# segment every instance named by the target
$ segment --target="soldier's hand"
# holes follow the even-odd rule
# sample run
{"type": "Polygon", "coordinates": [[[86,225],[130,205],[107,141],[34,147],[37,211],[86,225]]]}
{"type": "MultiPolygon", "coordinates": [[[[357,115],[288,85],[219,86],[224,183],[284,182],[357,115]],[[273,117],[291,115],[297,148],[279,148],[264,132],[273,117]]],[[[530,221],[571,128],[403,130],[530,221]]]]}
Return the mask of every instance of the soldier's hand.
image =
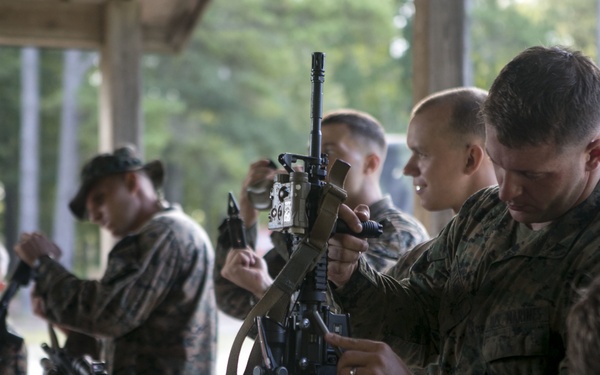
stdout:
{"type": "Polygon", "coordinates": [[[222,276],[237,285],[253,293],[259,300],[274,281],[269,275],[267,265],[263,258],[259,257],[255,252],[247,248],[245,249],[230,249],[221,272],[222,276]]]}
{"type": "MultiPolygon", "coordinates": [[[[358,267],[358,260],[363,252],[368,251],[368,241],[348,234],[336,234],[328,241],[328,256],[329,260],[328,267],[328,279],[338,287],[344,286],[358,267]]],[[[362,229],[361,221],[369,220],[369,210],[367,205],[358,205],[353,212],[347,205],[341,205],[338,214],[339,219],[344,221],[353,232],[360,232],[362,229]]]]}
{"type": "Polygon", "coordinates": [[[271,166],[270,160],[266,159],[261,159],[251,164],[242,185],[242,190],[240,196],[240,216],[244,221],[245,225],[248,227],[254,224],[257,220],[258,216],[258,212],[249,198],[247,190],[250,186],[258,184],[264,181],[273,181],[275,175],[278,171],[271,166]]]}
{"type": "Polygon", "coordinates": [[[341,348],[344,352],[337,365],[337,373],[345,375],[351,373],[359,375],[362,374],[369,374],[382,375],[386,374],[405,375],[411,374],[407,366],[393,351],[387,344],[375,341],[345,337],[331,333],[325,334],[325,340],[331,345],[341,348]]]}
{"type": "Polygon", "coordinates": [[[26,263],[32,267],[37,258],[47,255],[53,258],[58,258],[61,254],[60,250],[54,243],[44,236],[38,233],[23,233],[19,241],[14,249],[16,254],[26,263]]]}

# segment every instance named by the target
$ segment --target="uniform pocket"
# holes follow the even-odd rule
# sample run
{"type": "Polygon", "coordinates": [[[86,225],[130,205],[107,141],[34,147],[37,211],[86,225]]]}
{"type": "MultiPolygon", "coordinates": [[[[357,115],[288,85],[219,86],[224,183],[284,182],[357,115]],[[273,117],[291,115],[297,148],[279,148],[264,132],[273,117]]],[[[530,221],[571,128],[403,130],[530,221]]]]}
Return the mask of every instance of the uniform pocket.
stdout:
{"type": "Polygon", "coordinates": [[[498,360],[510,357],[535,356],[545,356],[549,354],[550,330],[549,323],[546,309],[534,307],[507,311],[491,315],[487,322],[484,334],[484,341],[482,351],[484,357],[488,363],[498,360]]]}

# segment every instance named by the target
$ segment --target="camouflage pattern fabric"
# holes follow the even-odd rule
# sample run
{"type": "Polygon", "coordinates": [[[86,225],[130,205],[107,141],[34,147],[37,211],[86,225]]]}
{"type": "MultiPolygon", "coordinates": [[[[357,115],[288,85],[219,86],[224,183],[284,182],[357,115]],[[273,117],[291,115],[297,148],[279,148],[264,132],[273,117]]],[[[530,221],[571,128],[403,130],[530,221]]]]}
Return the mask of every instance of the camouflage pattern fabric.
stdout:
{"type": "MultiPolygon", "coordinates": [[[[385,273],[390,276],[399,281],[405,278],[409,277],[411,267],[417,260],[427,249],[430,241],[434,241],[435,239],[421,243],[417,245],[410,251],[400,256],[397,263],[388,269],[385,273]]],[[[411,366],[410,369],[413,375],[425,375],[429,373],[438,374],[433,369],[438,360],[437,352],[437,348],[434,344],[439,336],[439,332],[431,332],[431,335],[437,339],[435,340],[431,340],[431,347],[428,352],[431,353],[431,357],[426,361],[430,362],[429,369],[422,368],[417,366],[411,366]]]]}
{"type": "Polygon", "coordinates": [[[427,250],[429,244],[427,241],[419,244],[415,246],[412,250],[401,255],[396,263],[385,271],[386,274],[389,275],[397,280],[401,280],[409,276],[410,269],[419,257],[427,250]]]}
{"type": "MultiPolygon", "coordinates": [[[[27,375],[27,349],[25,343],[23,342],[19,345],[0,345],[1,348],[0,353],[0,375],[27,375]]],[[[9,332],[14,332],[11,327],[7,327],[9,332]]]]}
{"type": "Polygon", "coordinates": [[[369,250],[364,254],[368,263],[375,269],[379,271],[383,271],[391,267],[396,263],[400,256],[408,252],[417,245],[429,239],[427,231],[419,221],[410,215],[402,211],[394,206],[390,197],[386,196],[381,200],[371,205],[370,210],[371,219],[383,225],[383,234],[377,238],[368,239],[369,246],[369,250]]]}
{"type": "MultiPolygon", "coordinates": [[[[380,237],[368,239],[369,249],[365,255],[374,268],[382,271],[395,263],[400,255],[408,251],[417,244],[427,240],[429,236],[426,230],[420,222],[406,213],[394,207],[390,197],[386,196],[381,200],[370,206],[371,219],[381,223],[383,227],[383,233],[380,237]]],[[[216,247],[215,271],[214,272],[217,303],[220,309],[227,314],[239,319],[244,319],[256,302],[254,296],[246,290],[237,286],[221,276],[220,272],[225,262],[229,245],[228,233],[221,231],[216,247]]],[[[275,232],[270,236],[274,246],[264,257],[268,265],[270,274],[274,279],[284,266],[288,255],[287,236],[281,233],[275,232]]],[[[247,242],[253,249],[256,241],[256,226],[246,229],[247,242]]]]}
{"type": "Polygon", "coordinates": [[[205,231],[190,218],[177,209],[168,209],[156,215],[136,234],[123,239],[111,250],[105,274],[100,281],[80,280],[68,272],[58,263],[48,258],[44,258],[38,271],[35,290],[45,301],[47,318],[53,323],[103,339],[105,345],[103,349],[110,374],[213,374],[215,370],[216,353],[217,315],[212,275],[214,255],[210,241],[205,231]]]}
{"type": "Polygon", "coordinates": [[[429,245],[411,268],[410,277],[399,282],[390,276],[378,274],[361,259],[359,269],[345,286],[335,291],[336,300],[351,314],[352,330],[359,336],[385,341],[410,365],[425,367],[428,358],[439,354],[439,372],[445,374],[567,374],[568,366],[565,359],[566,335],[566,315],[575,298],[577,289],[588,285],[592,278],[600,273],[600,186],[586,200],[540,231],[532,231],[512,219],[505,204],[499,200],[497,186],[479,192],[469,199],[459,213],[429,245]]]}

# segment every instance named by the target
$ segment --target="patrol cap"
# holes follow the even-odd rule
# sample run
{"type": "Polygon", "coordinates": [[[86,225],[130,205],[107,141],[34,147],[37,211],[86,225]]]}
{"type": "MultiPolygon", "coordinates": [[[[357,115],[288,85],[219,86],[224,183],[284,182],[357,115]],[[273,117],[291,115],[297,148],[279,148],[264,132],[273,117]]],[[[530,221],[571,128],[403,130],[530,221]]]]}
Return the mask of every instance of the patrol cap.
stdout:
{"type": "Polygon", "coordinates": [[[164,168],[163,163],[159,160],[155,160],[148,163],[144,164],[137,154],[135,149],[131,144],[117,149],[112,153],[105,153],[97,155],[84,165],[81,172],[80,185],[78,192],[70,202],[69,207],[73,214],[80,220],[86,219],[86,199],[91,187],[102,178],[112,175],[131,171],[144,170],[149,177],[156,190],[160,189],[163,183],[164,177],[164,168]]]}

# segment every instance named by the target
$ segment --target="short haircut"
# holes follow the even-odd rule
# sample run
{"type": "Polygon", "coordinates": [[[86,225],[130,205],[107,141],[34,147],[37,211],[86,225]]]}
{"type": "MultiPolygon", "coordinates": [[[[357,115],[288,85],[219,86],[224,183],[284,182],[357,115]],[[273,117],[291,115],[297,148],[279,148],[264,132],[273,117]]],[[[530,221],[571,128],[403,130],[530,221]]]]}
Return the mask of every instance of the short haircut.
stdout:
{"type": "Polygon", "coordinates": [[[568,341],[567,342],[567,356],[569,364],[569,373],[576,374],[600,374],[600,363],[597,358],[600,354],[600,276],[597,276],[588,287],[580,291],[580,298],[571,308],[567,318],[568,341]]]}
{"type": "Polygon", "coordinates": [[[351,132],[353,136],[359,136],[374,142],[381,150],[384,157],[387,148],[387,144],[385,134],[385,130],[379,121],[368,113],[352,109],[339,109],[325,114],[320,125],[325,126],[333,124],[345,124],[351,132]]]}
{"type": "Polygon", "coordinates": [[[593,61],[579,52],[575,52],[561,46],[547,47],[537,46],[526,49],[518,55],[503,68],[491,86],[488,97],[483,105],[482,110],[486,125],[491,126],[495,129],[499,142],[508,148],[518,148],[528,145],[553,144],[559,149],[586,141],[598,131],[600,123],[600,71],[593,61]]]}
{"type": "Polygon", "coordinates": [[[451,114],[448,123],[449,129],[460,138],[464,136],[474,136],[485,142],[485,124],[480,112],[481,106],[485,100],[488,94],[485,90],[474,87],[459,87],[440,91],[423,98],[420,102],[416,104],[411,114],[411,118],[428,110],[440,106],[449,106],[451,110],[451,114]]]}

